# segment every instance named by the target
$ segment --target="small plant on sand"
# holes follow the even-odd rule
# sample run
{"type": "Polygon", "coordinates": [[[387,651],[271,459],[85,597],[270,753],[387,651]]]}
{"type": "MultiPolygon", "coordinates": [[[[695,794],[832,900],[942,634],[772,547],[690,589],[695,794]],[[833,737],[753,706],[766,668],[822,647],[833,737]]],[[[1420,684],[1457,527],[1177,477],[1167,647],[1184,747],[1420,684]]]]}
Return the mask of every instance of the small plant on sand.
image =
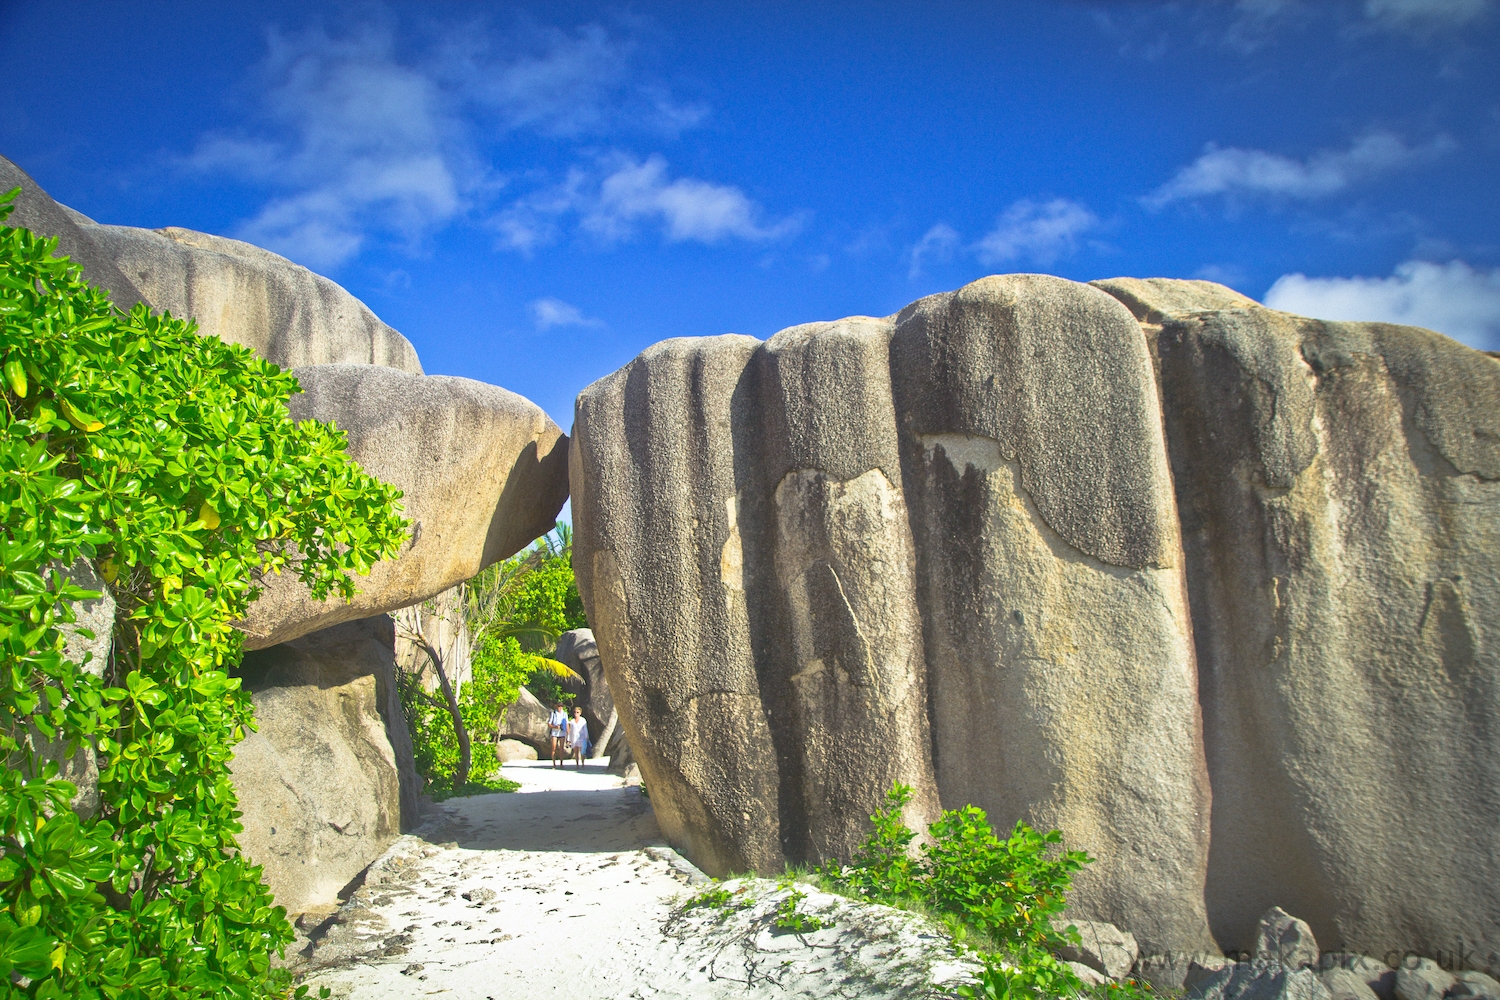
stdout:
{"type": "Polygon", "coordinates": [[[778,930],[790,933],[802,934],[833,926],[833,922],[803,912],[799,909],[801,902],[807,898],[806,894],[796,887],[796,883],[790,878],[784,878],[778,885],[779,889],[789,890],[787,895],[778,903],[773,924],[778,930]]]}
{"type": "Polygon", "coordinates": [[[684,905],[683,910],[689,910],[699,908],[724,909],[733,899],[734,894],[716,882],[689,899],[684,905]]]}
{"type": "Polygon", "coordinates": [[[682,907],[683,913],[695,909],[710,909],[718,911],[720,921],[735,911],[746,909],[754,905],[756,901],[748,895],[749,885],[741,885],[732,891],[720,883],[718,879],[713,879],[709,885],[688,900],[682,907]]]}

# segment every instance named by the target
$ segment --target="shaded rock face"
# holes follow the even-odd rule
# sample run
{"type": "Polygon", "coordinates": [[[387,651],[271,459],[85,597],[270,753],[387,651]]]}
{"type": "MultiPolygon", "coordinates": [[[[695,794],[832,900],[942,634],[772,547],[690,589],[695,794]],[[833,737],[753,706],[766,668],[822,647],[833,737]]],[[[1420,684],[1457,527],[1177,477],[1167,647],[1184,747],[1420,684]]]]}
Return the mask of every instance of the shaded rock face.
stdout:
{"type": "Polygon", "coordinates": [[[59,238],[57,253],[68,257],[82,267],[85,279],[109,292],[111,300],[119,308],[128,310],[138,302],[146,300],[137,287],[127,278],[110,253],[97,245],[88,234],[96,227],[84,216],[55,202],[31,177],[9,160],[0,155],[0,194],[19,186],[22,190],[5,225],[29,229],[40,235],[59,238]]]}
{"type": "Polygon", "coordinates": [[[1070,913],[1127,927],[1151,950],[1200,950],[1211,946],[1202,906],[1208,801],[1177,520],[1149,355],[1130,312],[1096,289],[1042,276],[1006,276],[922,300],[890,319],[858,318],[786,329],[765,343],[737,336],[663,342],[579,396],[572,456],[575,568],[623,724],[666,835],[711,873],[849,856],[894,781],[915,787],[907,825],[920,829],[944,806],[978,803],[1003,827],[1022,817],[1038,827],[1058,827],[1101,860],[1079,878],[1070,913]]]}
{"type": "Polygon", "coordinates": [[[1121,279],[1085,286],[1041,276],[1003,276],[920,301],[888,319],[857,318],[787,329],[764,343],[740,336],[665,341],[579,395],[572,452],[575,568],[622,721],[667,837],[711,873],[847,856],[894,779],[917,788],[907,825],[971,801],[1000,825],[1055,826],[1098,859],[1079,876],[1068,913],[1131,931],[1145,955],[1249,952],[1266,909],[1284,905],[1332,950],[1376,954],[1468,949],[1477,965],[1500,968],[1500,834],[1489,789],[1500,787],[1500,636],[1500,363],[1429,331],[1378,324],[1322,323],[1271,311],[1212,283],[1121,279]]]}
{"type": "Polygon", "coordinates": [[[1226,947],[1244,948],[1265,908],[1277,904],[1303,918],[1329,950],[1369,954],[1448,953],[1463,945],[1480,965],[1500,969],[1500,833],[1493,794],[1500,777],[1500,362],[1429,331],[1383,324],[1321,322],[1275,312],[1197,283],[1119,280],[1097,283],[1132,308],[1159,360],[1164,421],[1181,515],[1213,796],[1212,844],[1205,896],[1214,936],[1226,947]]]}
{"type": "Polygon", "coordinates": [[[360,591],[349,604],[338,599],[314,602],[303,585],[287,574],[269,579],[242,626],[248,649],[262,648],[341,622],[411,606],[474,576],[484,567],[515,552],[550,529],[568,495],[567,438],[539,407],[517,394],[473,380],[443,376],[423,376],[372,365],[322,365],[295,370],[303,391],[288,404],[294,419],[334,420],[348,434],[348,453],[370,474],[403,490],[404,515],[413,521],[411,539],[396,559],[377,564],[369,576],[356,581],[360,591]]]}
{"type": "Polygon", "coordinates": [[[238,839],[244,854],[262,866],[277,903],[293,914],[337,904],[339,891],[383,852],[404,826],[417,822],[418,788],[410,741],[394,687],[394,625],[383,615],[335,626],[296,640],[247,654],[240,671],[252,696],[259,728],[237,745],[231,767],[245,829],[238,839]]]}
{"type": "Polygon", "coordinates": [[[518,699],[508,707],[499,725],[497,735],[501,740],[510,739],[523,742],[531,746],[540,754],[550,755],[551,749],[547,721],[550,715],[550,706],[546,706],[523,686],[519,691],[518,699]]]}
{"type": "Polygon", "coordinates": [[[200,333],[246,346],[284,368],[343,363],[374,364],[422,374],[416,351],[405,337],[378,319],[364,304],[336,283],[271,252],[243,242],[174,227],[155,230],[106,225],[87,228],[87,235],[130,279],[154,309],[197,320],[200,333]]]}

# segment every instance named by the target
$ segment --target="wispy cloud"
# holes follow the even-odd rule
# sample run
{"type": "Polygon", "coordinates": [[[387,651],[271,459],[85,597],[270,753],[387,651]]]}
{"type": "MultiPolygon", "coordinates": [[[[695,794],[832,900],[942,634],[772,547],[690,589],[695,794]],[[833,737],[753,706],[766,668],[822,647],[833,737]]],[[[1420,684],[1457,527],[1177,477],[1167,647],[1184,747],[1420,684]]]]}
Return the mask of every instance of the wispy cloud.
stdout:
{"type": "Polygon", "coordinates": [[[1263,297],[1267,306],[1312,317],[1333,320],[1379,321],[1416,325],[1436,330],[1483,350],[1500,350],[1500,267],[1485,272],[1457,259],[1444,264],[1413,260],[1400,264],[1389,277],[1334,277],[1312,278],[1300,273],[1282,275],[1263,297]]]}
{"type": "Polygon", "coordinates": [[[1102,31],[1117,38],[1121,55],[1154,61],[1183,46],[1200,46],[1227,49],[1249,59],[1293,35],[1318,29],[1353,39],[1377,30],[1420,42],[1444,34],[1451,36],[1475,24],[1495,8],[1496,0],[1346,0],[1336,3],[1325,0],[1143,0],[1127,4],[1095,0],[1093,17],[1102,31]]]}
{"type": "Polygon", "coordinates": [[[197,172],[238,178],[270,189],[267,202],[236,234],[314,267],[331,268],[357,254],[373,233],[391,234],[411,245],[478,206],[489,205],[510,180],[493,166],[495,146],[520,130],[562,140],[632,131],[671,136],[699,122],[707,112],[701,105],[676,101],[663,87],[636,82],[633,40],[595,24],[575,30],[523,28],[500,35],[478,22],[434,31],[434,41],[409,52],[411,33],[377,21],[340,36],[316,29],[290,35],[273,31],[254,87],[260,98],[259,115],[241,130],[205,134],[183,165],[197,172]]]}
{"type": "Polygon", "coordinates": [[[604,325],[600,319],[587,317],[576,307],[556,298],[548,297],[532,301],[529,306],[536,328],[541,332],[556,327],[573,327],[598,328],[604,325]]]}
{"type": "Polygon", "coordinates": [[[994,228],[979,241],[974,248],[981,262],[990,265],[1025,259],[1043,267],[1076,250],[1079,238],[1100,223],[1098,217],[1082,203],[1068,199],[1058,198],[1043,203],[1026,199],[1015,202],[1000,216],[994,228]]]}
{"type": "Polygon", "coordinates": [[[754,241],[771,240],[795,230],[798,224],[793,218],[762,224],[760,208],[738,188],[685,177],[669,179],[665,159],[656,154],[641,162],[625,162],[601,182],[597,202],[583,218],[583,227],[607,239],[627,239],[638,221],[659,222],[668,240],[714,243],[730,237],[754,241]]]}
{"type": "Polygon", "coordinates": [[[929,260],[941,263],[951,260],[954,252],[961,240],[960,234],[952,227],[945,223],[939,222],[931,227],[909,251],[910,264],[908,275],[910,280],[915,280],[922,274],[924,267],[929,260]]]}
{"type": "Polygon", "coordinates": [[[1345,150],[1320,150],[1303,161],[1257,149],[1221,148],[1211,143],[1197,160],[1179,170],[1175,177],[1141,200],[1148,208],[1160,208],[1172,202],[1222,196],[1231,198],[1249,196],[1310,200],[1335,195],[1368,178],[1436,159],[1457,147],[1446,135],[1419,146],[1411,146],[1393,132],[1375,131],[1358,138],[1345,150]]]}
{"type": "Polygon", "coordinates": [[[1365,17],[1380,27],[1394,31],[1407,31],[1414,30],[1427,32],[1464,27],[1481,18],[1491,6],[1491,0],[1364,0],[1363,9],[1365,17]]]}
{"type": "Polygon", "coordinates": [[[668,242],[697,242],[711,245],[733,239],[759,243],[773,241],[796,232],[802,222],[797,216],[768,220],[765,211],[738,187],[689,177],[671,177],[666,159],[656,154],[642,160],[620,153],[601,158],[593,167],[574,167],[562,183],[520,198],[496,216],[493,225],[500,234],[502,246],[525,253],[558,238],[560,218],[576,215],[579,227],[605,245],[630,240],[644,226],[657,229],[668,242]]]}

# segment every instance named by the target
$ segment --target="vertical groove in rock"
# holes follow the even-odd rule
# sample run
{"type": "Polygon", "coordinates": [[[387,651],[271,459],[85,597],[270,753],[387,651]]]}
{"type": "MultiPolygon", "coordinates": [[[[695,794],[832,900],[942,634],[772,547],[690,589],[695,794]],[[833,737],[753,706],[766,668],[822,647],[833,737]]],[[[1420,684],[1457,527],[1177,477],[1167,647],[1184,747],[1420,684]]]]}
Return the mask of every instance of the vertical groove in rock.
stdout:
{"type": "Polygon", "coordinates": [[[1224,948],[1247,948],[1262,911],[1276,904],[1308,921],[1324,950],[1437,954],[1464,947],[1478,966],[1500,967],[1500,827],[1500,731],[1500,423],[1500,363],[1430,331],[1379,324],[1325,323],[1279,313],[1198,283],[1116,279],[1098,284],[1130,305],[1158,346],[1164,415],[1182,519],[1214,804],[1207,905],[1214,936],[1224,948]]]}
{"type": "Polygon", "coordinates": [[[986,278],[950,295],[930,297],[903,310],[891,348],[896,412],[903,416],[906,495],[916,530],[939,785],[944,807],[980,804],[999,828],[1023,818],[1037,828],[1060,827],[1069,846],[1085,849],[1098,860],[1077,877],[1070,913],[1130,928],[1148,951],[1211,949],[1202,897],[1208,850],[1208,784],[1201,746],[1195,667],[1173,496],[1149,359],[1135,321],[1118,303],[1088,287],[1041,275],[986,278]]]}

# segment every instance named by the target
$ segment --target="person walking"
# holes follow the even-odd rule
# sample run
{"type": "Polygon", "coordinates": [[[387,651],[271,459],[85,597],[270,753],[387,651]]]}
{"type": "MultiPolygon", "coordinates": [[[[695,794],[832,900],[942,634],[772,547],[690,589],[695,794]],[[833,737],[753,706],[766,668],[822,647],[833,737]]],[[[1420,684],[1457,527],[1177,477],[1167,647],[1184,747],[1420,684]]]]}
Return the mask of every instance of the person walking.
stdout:
{"type": "Polygon", "coordinates": [[[566,755],[560,759],[559,752],[566,738],[566,731],[568,724],[567,716],[563,704],[559,702],[554,707],[549,717],[548,724],[548,730],[550,738],[552,766],[558,768],[563,766],[566,755]]]}
{"type": "Polygon", "coordinates": [[[574,707],[574,717],[568,720],[567,731],[567,737],[572,749],[572,755],[580,771],[584,766],[584,760],[591,745],[588,729],[587,722],[583,717],[581,707],[574,707]]]}

